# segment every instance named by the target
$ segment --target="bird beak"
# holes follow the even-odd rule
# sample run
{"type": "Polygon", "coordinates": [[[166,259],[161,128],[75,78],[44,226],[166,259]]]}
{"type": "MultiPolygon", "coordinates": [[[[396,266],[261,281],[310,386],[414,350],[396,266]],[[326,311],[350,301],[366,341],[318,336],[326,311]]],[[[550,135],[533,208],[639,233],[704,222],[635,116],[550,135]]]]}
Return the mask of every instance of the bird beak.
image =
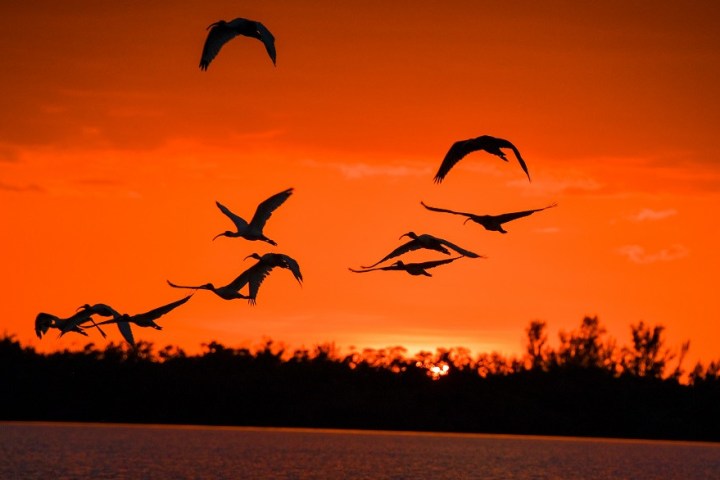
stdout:
{"type": "Polygon", "coordinates": [[[221,233],[212,238],[213,241],[219,237],[224,235],[224,233],[221,233]]]}
{"type": "Polygon", "coordinates": [[[464,226],[467,222],[468,221],[472,219],[469,217],[463,222],[463,224],[464,226]]]}
{"type": "Polygon", "coordinates": [[[246,260],[247,260],[247,259],[252,257],[254,254],[251,254],[247,256],[243,259],[246,260]]]}
{"type": "Polygon", "coordinates": [[[206,31],[207,30],[208,30],[215,26],[219,24],[219,22],[215,22],[211,24],[207,27],[206,31]]]}

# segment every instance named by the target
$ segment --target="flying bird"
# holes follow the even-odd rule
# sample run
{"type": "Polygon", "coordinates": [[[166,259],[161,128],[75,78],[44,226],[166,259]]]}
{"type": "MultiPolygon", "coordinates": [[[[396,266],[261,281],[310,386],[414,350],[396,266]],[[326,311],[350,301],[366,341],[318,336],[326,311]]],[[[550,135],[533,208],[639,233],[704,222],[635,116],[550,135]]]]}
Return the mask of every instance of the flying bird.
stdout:
{"type": "Polygon", "coordinates": [[[448,248],[466,257],[477,258],[481,256],[473,252],[464,249],[444,239],[427,234],[418,235],[411,231],[402,235],[400,239],[406,236],[411,238],[411,240],[400,246],[395,249],[383,258],[372,265],[362,266],[363,269],[371,268],[385,261],[413,250],[421,249],[421,248],[434,250],[446,254],[450,254],[448,248]]]}
{"type": "Polygon", "coordinates": [[[245,278],[241,275],[228,284],[220,287],[215,287],[212,283],[208,283],[194,286],[183,285],[179,285],[167,280],[167,282],[172,288],[188,289],[192,289],[196,290],[201,289],[211,291],[219,297],[226,300],[241,299],[248,299],[249,297],[239,293],[239,290],[246,284],[245,278]]]}
{"type": "Polygon", "coordinates": [[[175,288],[194,289],[203,289],[211,291],[220,297],[226,300],[241,299],[248,299],[250,304],[255,304],[258,291],[260,286],[271,270],[277,267],[289,269],[301,285],[303,280],[298,263],[292,258],[286,255],[277,253],[268,253],[261,256],[257,253],[253,253],[245,258],[254,258],[258,260],[255,264],[247,269],[231,282],[225,286],[217,287],[210,283],[194,286],[188,286],[178,285],[172,282],[167,281],[170,286],[175,288]],[[243,295],[238,291],[246,285],[249,285],[249,291],[248,295],[243,295]]]}
{"type": "Polygon", "coordinates": [[[261,256],[257,253],[253,253],[245,258],[254,258],[258,260],[254,265],[241,274],[239,278],[243,282],[249,284],[249,304],[255,304],[258,291],[260,286],[264,280],[274,268],[282,268],[290,270],[297,281],[302,285],[303,278],[297,261],[285,254],[273,253],[267,253],[261,256]]]}
{"type": "Polygon", "coordinates": [[[293,192],[293,188],[289,188],[270,197],[258,205],[253,217],[249,223],[239,216],[235,214],[222,204],[216,201],[218,207],[235,225],[237,231],[226,231],[215,236],[213,240],[221,236],[232,237],[241,237],[251,241],[260,240],[275,246],[278,244],[264,235],[263,228],[275,209],[276,209],[288,199],[293,192]]]}
{"type": "Polygon", "coordinates": [[[35,323],[35,333],[40,340],[44,334],[51,328],[55,328],[59,330],[61,336],[69,332],[73,332],[88,336],[84,329],[83,324],[88,322],[92,323],[92,326],[96,327],[103,337],[106,337],[105,333],[92,318],[90,313],[84,312],[78,312],[67,318],[60,318],[52,314],[41,312],[36,316],[35,323]]]}
{"type": "Polygon", "coordinates": [[[503,160],[507,162],[508,160],[505,154],[501,149],[506,148],[512,149],[521,167],[530,181],[530,175],[526,163],[522,158],[519,151],[510,141],[504,139],[493,137],[488,135],[484,135],[476,138],[458,141],[453,144],[446,154],[442,163],[434,178],[434,183],[441,183],[452,167],[467,155],[475,151],[483,150],[491,154],[498,156],[503,160]]]}
{"type": "Polygon", "coordinates": [[[363,273],[376,270],[399,270],[406,271],[408,274],[416,276],[422,275],[427,276],[433,276],[425,270],[450,263],[462,257],[460,256],[447,259],[417,263],[405,263],[401,260],[398,261],[388,266],[372,268],[367,268],[360,270],[349,268],[349,270],[355,273],[363,273]]]}
{"type": "MultiPolygon", "coordinates": [[[[112,319],[100,322],[99,325],[114,323],[120,324],[123,323],[127,324],[132,323],[140,327],[150,327],[159,330],[163,328],[154,321],[187,302],[192,296],[192,294],[181,299],[154,309],[144,313],[132,315],[126,314],[120,314],[112,319]]],[[[120,330],[127,342],[134,346],[135,344],[132,332],[128,327],[125,331],[130,333],[126,336],[122,329],[120,330]]]]}
{"type": "MultiPolygon", "coordinates": [[[[91,315],[99,315],[103,317],[111,317],[114,319],[119,319],[122,315],[113,308],[106,304],[96,304],[92,305],[88,304],[84,304],[77,309],[91,315]]],[[[134,345],[134,340],[132,331],[129,323],[125,321],[117,322],[118,329],[123,337],[129,344],[134,345]]]]}
{"type": "Polygon", "coordinates": [[[558,203],[554,203],[543,208],[529,210],[502,214],[498,215],[478,215],[470,213],[456,211],[428,206],[422,200],[420,204],[427,209],[432,211],[462,215],[468,217],[463,223],[467,223],[467,221],[472,221],[479,224],[489,231],[497,231],[504,234],[508,232],[503,229],[502,224],[521,218],[546,209],[556,207],[558,203]]]}
{"type": "Polygon", "coordinates": [[[206,70],[211,62],[216,56],[222,47],[229,41],[239,35],[255,38],[261,41],[264,45],[274,65],[276,65],[276,59],[275,40],[273,35],[262,23],[255,21],[242,18],[237,18],[228,22],[223,20],[214,23],[207,27],[209,32],[204,44],[200,64],[201,70],[206,70]]]}

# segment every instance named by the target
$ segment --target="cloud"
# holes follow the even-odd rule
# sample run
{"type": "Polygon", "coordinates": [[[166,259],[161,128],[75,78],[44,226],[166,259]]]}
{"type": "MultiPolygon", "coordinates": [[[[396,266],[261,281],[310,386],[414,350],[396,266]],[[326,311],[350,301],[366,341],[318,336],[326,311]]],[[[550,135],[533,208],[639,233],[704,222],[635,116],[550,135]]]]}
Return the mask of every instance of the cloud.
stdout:
{"type": "Polygon", "coordinates": [[[322,162],[313,160],[309,160],[305,163],[311,167],[318,167],[334,169],[338,171],[344,176],[349,179],[357,179],[376,176],[395,177],[420,176],[425,176],[431,174],[431,169],[427,167],[419,167],[404,165],[376,165],[360,162],[349,163],[331,162],[322,162]]]}
{"type": "Polygon", "coordinates": [[[631,262],[639,264],[648,264],[658,262],[664,262],[676,260],[683,258],[689,255],[689,249],[679,244],[676,244],[653,253],[647,252],[644,247],[637,245],[626,245],[616,249],[619,254],[627,257],[631,262]]]}
{"type": "Polygon", "coordinates": [[[22,185],[18,185],[7,183],[0,181],[0,191],[21,192],[43,192],[44,190],[43,188],[35,184],[22,185]]]}
{"type": "Polygon", "coordinates": [[[637,222],[648,221],[660,220],[677,214],[677,210],[673,209],[659,210],[655,210],[648,208],[644,208],[635,214],[630,216],[630,220],[637,222]]]}

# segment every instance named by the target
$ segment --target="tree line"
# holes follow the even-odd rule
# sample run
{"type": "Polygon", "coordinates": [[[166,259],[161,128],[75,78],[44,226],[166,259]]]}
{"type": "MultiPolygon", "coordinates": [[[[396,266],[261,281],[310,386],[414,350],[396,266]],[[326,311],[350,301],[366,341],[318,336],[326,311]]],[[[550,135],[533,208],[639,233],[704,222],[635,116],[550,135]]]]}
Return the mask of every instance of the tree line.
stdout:
{"type": "Polygon", "coordinates": [[[0,375],[4,393],[0,397],[0,418],[7,420],[77,421],[381,429],[707,440],[720,441],[720,362],[699,363],[686,372],[682,364],[690,344],[686,341],[677,351],[667,347],[663,327],[638,323],[631,326],[631,345],[618,346],[596,317],[587,316],[574,331],[560,331],[557,348],[549,345],[546,322],[532,321],[526,329],[525,353],[519,357],[506,357],[497,353],[473,353],[462,347],[410,354],[403,347],[357,350],[343,353],[331,343],[290,350],[270,340],[255,349],[228,347],[215,341],[204,344],[202,353],[190,356],[178,347],[169,346],[156,350],[153,344],[139,341],[135,348],[111,342],[101,349],[90,343],[78,351],[65,350],[44,354],[23,346],[8,333],[0,341],[0,375]]]}

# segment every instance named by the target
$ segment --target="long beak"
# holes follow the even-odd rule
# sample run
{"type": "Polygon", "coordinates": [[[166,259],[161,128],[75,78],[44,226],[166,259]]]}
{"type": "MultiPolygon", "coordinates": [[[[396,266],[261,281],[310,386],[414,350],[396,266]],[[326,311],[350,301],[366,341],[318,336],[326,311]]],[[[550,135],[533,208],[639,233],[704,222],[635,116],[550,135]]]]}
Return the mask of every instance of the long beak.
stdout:
{"type": "Polygon", "coordinates": [[[469,217],[467,217],[465,221],[463,223],[464,226],[467,222],[468,221],[472,219],[469,217]]]}
{"type": "Polygon", "coordinates": [[[215,22],[213,23],[208,26],[206,30],[208,30],[215,26],[219,24],[221,22],[215,22]]]}
{"type": "Polygon", "coordinates": [[[213,241],[219,237],[224,235],[224,233],[221,233],[212,238],[213,241]]]}

